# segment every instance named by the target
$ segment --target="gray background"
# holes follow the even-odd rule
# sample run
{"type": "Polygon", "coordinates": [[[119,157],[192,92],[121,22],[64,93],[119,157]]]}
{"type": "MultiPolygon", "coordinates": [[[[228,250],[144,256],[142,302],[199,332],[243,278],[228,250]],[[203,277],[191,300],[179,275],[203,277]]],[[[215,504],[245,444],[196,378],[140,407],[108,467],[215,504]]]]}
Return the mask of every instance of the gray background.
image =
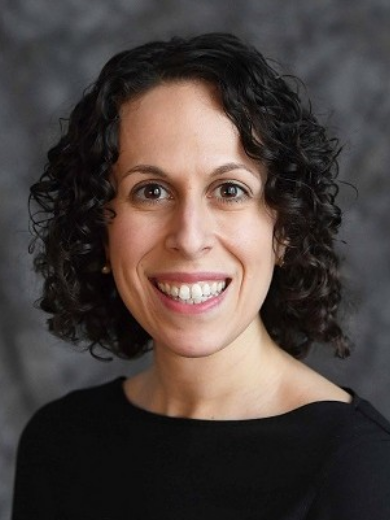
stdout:
{"type": "Polygon", "coordinates": [[[287,72],[294,72],[307,82],[314,105],[326,119],[331,115],[332,126],[346,145],[342,158],[342,178],[356,185],[361,193],[357,201],[352,191],[345,189],[342,194],[345,222],[341,237],[348,243],[339,247],[346,260],[344,271],[349,285],[354,315],[347,323],[357,348],[348,361],[335,360],[322,350],[314,351],[308,362],[336,382],[351,387],[372,401],[381,412],[390,417],[390,336],[389,319],[390,283],[389,279],[390,155],[389,139],[390,99],[390,4],[388,0],[283,1],[279,0],[227,1],[119,0],[103,1],[2,0],[1,5],[0,65],[1,157],[0,184],[1,240],[0,263],[0,425],[0,520],[8,519],[17,440],[27,420],[38,407],[72,389],[105,381],[119,374],[130,374],[139,364],[119,362],[101,363],[50,336],[44,329],[45,317],[31,306],[41,285],[32,272],[27,249],[29,239],[26,203],[29,184],[39,175],[45,160],[45,151],[58,135],[58,118],[65,115],[110,56],[123,49],[156,38],[218,30],[234,32],[255,44],[268,56],[277,59],[287,72]]]}

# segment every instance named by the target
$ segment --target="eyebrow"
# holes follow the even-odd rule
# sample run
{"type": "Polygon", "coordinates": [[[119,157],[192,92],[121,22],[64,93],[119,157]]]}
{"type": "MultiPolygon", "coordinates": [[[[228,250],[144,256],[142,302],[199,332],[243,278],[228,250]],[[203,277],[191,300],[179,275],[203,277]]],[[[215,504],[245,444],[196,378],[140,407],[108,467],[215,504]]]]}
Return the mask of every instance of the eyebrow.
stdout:
{"type": "MultiPolygon", "coordinates": [[[[140,164],[133,167],[120,176],[120,180],[122,180],[128,176],[134,173],[148,174],[152,174],[159,177],[166,178],[170,176],[162,169],[156,166],[145,164],[140,164]]],[[[247,171],[258,179],[261,174],[247,167],[245,164],[241,163],[230,162],[220,166],[216,168],[212,171],[210,176],[212,177],[224,174],[236,170],[241,169],[247,171]]]]}

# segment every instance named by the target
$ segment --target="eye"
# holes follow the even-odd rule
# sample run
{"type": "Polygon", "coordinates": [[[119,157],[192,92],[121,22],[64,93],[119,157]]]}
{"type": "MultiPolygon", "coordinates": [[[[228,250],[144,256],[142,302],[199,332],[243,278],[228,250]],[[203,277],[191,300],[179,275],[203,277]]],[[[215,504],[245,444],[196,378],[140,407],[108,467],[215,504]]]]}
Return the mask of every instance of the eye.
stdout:
{"type": "Polygon", "coordinates": [[[248,191],[241,186],[236,183],[232,182],[226,182],[221,184],[214,189],[213,193],[215,197],[223,202],[240,202],[244,200],[248,197],[248,191]]]}
{"type": "Polygon", "coordinates": [[[140,186],[136,186],[133,190],[131,195],[132,199],[138,202],[151,203],[157,203],[161,201],[166,200],[171,198],[170,194],[165,187],[160,184],[154,182],[150,182],[140,186]]]}

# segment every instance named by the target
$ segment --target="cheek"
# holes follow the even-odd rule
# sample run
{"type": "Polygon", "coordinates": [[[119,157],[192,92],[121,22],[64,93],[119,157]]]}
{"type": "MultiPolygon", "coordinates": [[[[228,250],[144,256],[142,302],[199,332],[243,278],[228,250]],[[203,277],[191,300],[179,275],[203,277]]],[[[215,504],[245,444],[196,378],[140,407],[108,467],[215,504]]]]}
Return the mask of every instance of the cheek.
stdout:
{"type": "Polygon", "coordinates": [[[116,264],[120,264],[124,260],[128,261],[137,256],[137,254],[141,253],[140,249],[145,242],[147,235],[143,234],[139,226],[136,226],[135,223],[128,219],[124,219],[117,215],[112,223],[108,226],[108,250],[111,264],[114,268],[116,264]]]}
{"type": "Polygon", "coordinates": [[[116,271],[118,276],[124,277],[128,279],[134,275],[142,266],[145,258],[149,258],[149,254],[154,251],[161,251],[161,245],[163,241],[164,232],[162,219],[148,217],[146,213],[136,212],[118,213],[108,228],[108,258],[114,271],[116,271]]]}
{"type": "Polygon", "coordinates": [[[252,261],[258,264],[261,262],[273,261],[274,257],[274,236],[273,238],[274,222],[267,214],[260,214],[256,213],[242,218],[238,215],[230,221],[230,225],[225,227],[225,237],[234,248],[238,256],[242,257],[244,261],[252,261]]]}
{"type": "Polygon", "coordinates": [[[136,319],[136,309],[139,302],[139,295],[142,291],[140,278],[138,274],[140,265],[147,250],[147,236],[142,230],[127,219],[121,219],[118,215],[115,221],[110,226],[108,234],[108,254],[116,287],[123,302],[136,319]],[[134,304],[134,298],[136,298],[136,304],[134,304]]]}

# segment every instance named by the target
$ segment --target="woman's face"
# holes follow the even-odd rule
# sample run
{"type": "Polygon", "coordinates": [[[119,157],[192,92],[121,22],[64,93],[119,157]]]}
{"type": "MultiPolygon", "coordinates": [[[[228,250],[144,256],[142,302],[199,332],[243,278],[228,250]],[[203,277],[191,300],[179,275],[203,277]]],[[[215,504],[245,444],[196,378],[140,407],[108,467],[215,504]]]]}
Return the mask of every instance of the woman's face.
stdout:
{"type": "Polygon", "coordinates": [[[117,188],[117,195],[111,204],[117,215],[108,226],[107,254],[118,291],[131,314],[154,339],[154,349],[189,358],[207,356],[238,342],[247,342],[251,334],[258,334],[260,321],[259,310],[269,289],[275,262],[273,233],[274,216],[264,203],[262,195],[265,177],[264,168],[248,157],[243,150],[237,130],[223,112],[212,87],[198,82],[180,82],[161,85],[121,107],[120,154],[113,172],[113,181],[117,188]]]}

